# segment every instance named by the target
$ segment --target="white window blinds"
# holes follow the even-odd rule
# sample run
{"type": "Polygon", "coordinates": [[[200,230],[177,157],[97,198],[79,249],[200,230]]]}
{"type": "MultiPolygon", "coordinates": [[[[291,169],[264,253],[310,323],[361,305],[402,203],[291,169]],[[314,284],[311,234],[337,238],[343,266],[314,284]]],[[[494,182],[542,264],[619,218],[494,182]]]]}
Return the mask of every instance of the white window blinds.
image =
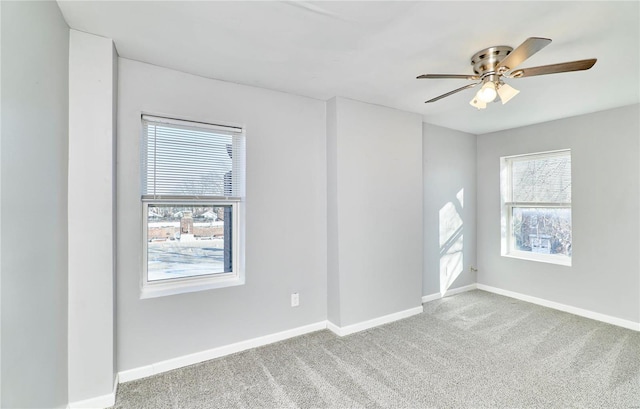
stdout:
{"type": "Polygon", "coordinates": [[[517,203],[571,203],[571,158],[570,151],[562,151],[544,154],[529,155],[509,158],[511,171],[511,201],[517,203]]]}
{"type": "Polygon", "coordinates": [[[245,136],[242,128],[222,126],[142,115],[143,128],[142,145],[142,198],[155,199],[178,197],[207,198],[226,198],[241,199],[244,195],[245,165],[245,136]]]}

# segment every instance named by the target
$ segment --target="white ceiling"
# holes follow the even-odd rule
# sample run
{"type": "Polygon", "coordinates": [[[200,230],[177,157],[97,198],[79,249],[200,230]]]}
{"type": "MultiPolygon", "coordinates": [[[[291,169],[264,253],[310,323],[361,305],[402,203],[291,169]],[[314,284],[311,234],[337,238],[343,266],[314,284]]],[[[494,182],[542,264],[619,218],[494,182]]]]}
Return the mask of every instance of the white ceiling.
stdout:
{"type": "Polygon", "coordinates": [[[484,2],[403,2],[389,1],[367,2],[258,2],[62,1],[58,3],[70,28],[112,38],[120,56],[206,77],[277,90],[324,100],[339,96],[423,114],[425,122],[477,134],[517,127],[640,102],[640,2],[484,2]],[[522,64],[520,68],[598,57],[596,65],[588,71],[515,79],[507,81],[522,92],[506,105],[495,103],[480,112],[468,104],[476,90],[467,90],[431,104],[424,101],[466,84],[465,80],[416,80],[415,76],[425,73],[471,74],[470,57],[479,50],[493,45],[507,45],[515,47],[531,36],[552,38],[552,43],[522,64]]]}

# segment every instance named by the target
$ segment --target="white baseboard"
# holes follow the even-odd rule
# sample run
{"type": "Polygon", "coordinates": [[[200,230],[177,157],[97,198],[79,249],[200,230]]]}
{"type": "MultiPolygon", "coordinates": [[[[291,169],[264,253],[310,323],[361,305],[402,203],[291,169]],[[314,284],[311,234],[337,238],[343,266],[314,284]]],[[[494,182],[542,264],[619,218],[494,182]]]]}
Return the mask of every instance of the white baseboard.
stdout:
{"type": "Polygon", "coordinates": [[[429,294],[431,295],[426,295],[422,297],[422,303],[426,303],[432,301],[448,296],[460,293],[477,289],[477,284],[475,283],[466,286],[449,289],[443,294],[439,293],[429,294]]]}
{"type": "Polygon", "coordinates": [[[257,347],[262,346],[319,330],[328,329],[340,336],[346,335],[405,318],[423,312],[423,308],[420,306],[415,308],[388,315],[360,323],[341,328],[327,321],[323,321],[308,325],[228,345],[163,361],[157,363],[119,372],[119,382],[126,382],[150,376],[224,356],[257,347]]]}
{"type": "Polygon", "coordinates": [[[468,291],[470,291],[474,290],[478,288],[476,283],[474,283],[469,285],[461,287],[453,288],[446,290],[443,296],[444,297],[468,291]]]}
{"type": "Polygon", "coordinates": [[[584,309],[563,304],[535,297],[515,292],[494,287],[482,284],[477,284],[477,289],[505,296],[527,302],[558,310],[580,316],[614,325],[633,330],[640,331],[640,323],[627,320],[599,313],[584,309]]]}
{"type": "Polygon", "coordinates": [[[154,375],[190,365],[195,364],[253,348],[262,346],[294,337],[327,328],[327,321],[322,321],[316,323],[244,341],[228,345],[163,361],[153,364],[119,372],[119,381],[126,382],[154,375]]]}
{"type": "Polygon", "coordinates": [[[343,327],[339,327],[327,321],[323,321],[308,325],[224,346],[163,361],[157,363],[119,372],[119,382],[127,382],[139,379],[224,356],[291,338],[327,328],[339,336],[343,336],[418,314],[423,312],[423,308],[420,306],[415,308],[384,316],[360,323],[343,327]]]}
{"type": "Polygon", "coordinates": [[[115,404],[117,389],[119,382],[119,377],[117,373],[114,380],[113,391],[108,394],[92,398],[80,401],[72,402],[68,404],[67,408],[72,409],[78,408],[89,409],[102,409],[114,406],[115,404]]]}
{"type": "Polygon", "coordinates": [[[436,293],[432,294],[423,296],[421,301],[422,301],[423,304],[432,301],[437,300],[441,298],[442,298],[442,294],[438,293],[436,293]]]}
{"type": "Polygon", "coordinates": [[[340,327],[328,321],[327,324],[327,328],[339,336],[344,336],[358,332],[395,321],[415,315],[423,312],[423,308],[421,304],[419,307],[417,307],[369,320],[354,324],[342,327],[340,327]]]}

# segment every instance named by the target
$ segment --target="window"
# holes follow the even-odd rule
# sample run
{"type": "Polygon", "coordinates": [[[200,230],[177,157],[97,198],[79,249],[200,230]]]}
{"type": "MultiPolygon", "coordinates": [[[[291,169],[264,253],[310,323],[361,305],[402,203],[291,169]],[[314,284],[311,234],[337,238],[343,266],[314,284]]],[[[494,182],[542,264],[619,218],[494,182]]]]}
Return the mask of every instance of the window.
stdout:
{"type": "Polygon", "coordinates": [[[502,255],[571,266],[572,246],[571,192],[571,150],[550,152],[506,157],[501,158],[502,224],[502,255]]]}
{"type": "Polygon", "coordinates": [[[143,217],[144,259],[141,297],[145,298],[243,284],[244,280],[242,261],[242,218],[244,193],[245,147],[244,130],[239,127],[222,126],[142,115],[142,170],[141,193],[143,217]]]}

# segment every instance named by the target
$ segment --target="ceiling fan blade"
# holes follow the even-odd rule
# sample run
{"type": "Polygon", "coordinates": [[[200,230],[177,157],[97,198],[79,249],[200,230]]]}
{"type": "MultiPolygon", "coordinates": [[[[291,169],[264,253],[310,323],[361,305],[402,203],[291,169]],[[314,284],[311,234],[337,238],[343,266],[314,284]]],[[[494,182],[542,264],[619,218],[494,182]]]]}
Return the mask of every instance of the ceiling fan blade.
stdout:
{"type": "Polygon", "coordinates": [[[419,76],[418,75],[417,79],[460,79],[475,80],[479,80],[480,78],[479,76],[475,75],[471,75],[443,74],[424,74],[419,76]]]}
{"type": "Polygon", "coordinates": [[[551,74],[557,73],[587,70],[591,68],[596,63],[597,59],[588,59],[569,62],[548,65],[528,68],[515,70],[508,76],[511,78],[517,78],[551,74]]]}
{"type": "Polygon", "coordinates": [[[498,63],[495,70],[501,69],[500,72],[503,72],[514,69],[524,61],[546,46],[551,43],[551,39],[535,37],[530,37],[514,50],[506,57],[498,63]]]}
{"type": "Polygon", "coordinates": [[[474,84],[469,84],[439,96],[431,99],[427,101],[425,101],[425,103],[429,103],[434,102],[449,96],[466,89],[471,88],[479,84],[480,83],[472,83],[474,84]]]}

